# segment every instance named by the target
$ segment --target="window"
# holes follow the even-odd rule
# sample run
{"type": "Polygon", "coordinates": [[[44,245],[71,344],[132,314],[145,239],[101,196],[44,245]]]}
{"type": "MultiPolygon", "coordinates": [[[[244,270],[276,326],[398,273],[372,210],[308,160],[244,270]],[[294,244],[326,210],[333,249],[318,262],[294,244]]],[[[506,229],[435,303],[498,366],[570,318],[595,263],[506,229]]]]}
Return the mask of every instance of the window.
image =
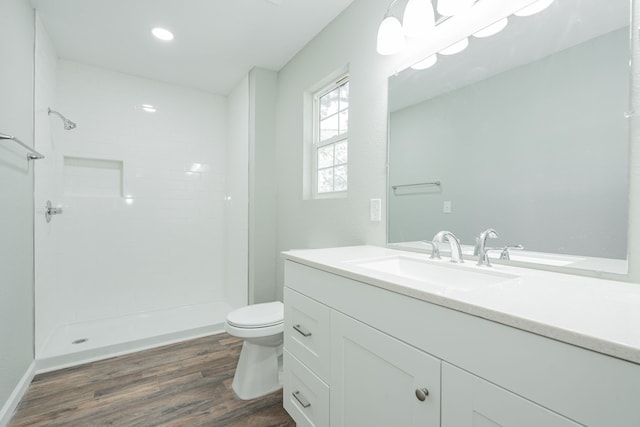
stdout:
{"type": "Polygon", "coordinates": [[[314,192],[316,196],[330,195],[347,191],[348,185],[348,119],[349,97],[349,85],[348,76],[343,76],[339,79],[315,94],[314,99],[313,152],[314,192]]]}

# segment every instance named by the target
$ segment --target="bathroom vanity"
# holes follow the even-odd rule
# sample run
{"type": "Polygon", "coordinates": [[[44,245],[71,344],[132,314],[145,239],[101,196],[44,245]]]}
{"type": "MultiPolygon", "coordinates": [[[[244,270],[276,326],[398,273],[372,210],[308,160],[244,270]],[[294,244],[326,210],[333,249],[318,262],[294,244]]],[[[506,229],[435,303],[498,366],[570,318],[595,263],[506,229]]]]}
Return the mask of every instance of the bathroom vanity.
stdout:
{"type": "Polygon", "coordinates": [[[475,266],[471,261],[457,266],[445,260],[430,260],[427,256],[380,247],[362,246],[343,248],[290,251],[285,253],[284,406],[299,426],[396,426],[491,427],[640,426],[640,285],[499,265],[489,268],[475,266]]]}

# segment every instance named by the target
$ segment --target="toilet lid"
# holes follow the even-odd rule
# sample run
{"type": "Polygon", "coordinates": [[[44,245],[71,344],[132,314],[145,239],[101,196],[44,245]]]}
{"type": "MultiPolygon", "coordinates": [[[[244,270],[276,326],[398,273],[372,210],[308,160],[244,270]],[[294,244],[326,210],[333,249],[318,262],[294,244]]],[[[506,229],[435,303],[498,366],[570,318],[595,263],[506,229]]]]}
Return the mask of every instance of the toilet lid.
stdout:
{"type": "Polygon", "coordinates": [[[284,314],[284,307],[281,301],[276,301],[276,302],[257,304],[251,305],[235,310],[228,314],[227,319],[227,323],[240,327],[264,327],[269,326],[283,322],[284,314]]]}

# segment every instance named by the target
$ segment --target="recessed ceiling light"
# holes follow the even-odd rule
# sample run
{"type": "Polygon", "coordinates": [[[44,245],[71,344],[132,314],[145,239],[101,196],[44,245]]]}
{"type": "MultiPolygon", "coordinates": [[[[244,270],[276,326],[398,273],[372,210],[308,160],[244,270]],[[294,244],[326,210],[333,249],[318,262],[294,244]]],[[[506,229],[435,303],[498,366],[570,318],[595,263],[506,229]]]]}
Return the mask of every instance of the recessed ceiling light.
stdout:
{"type": "Polygon", "coordinates": [[[155,107],[153,105],[147,104],[142,104],[142,106],[141,106],[144,111],[151,113],[153,113],[157,111],[155,107]]]}
{"type": "Polygon", "coordinates": [[[166,29],[160,27],[156,27],[151,30],[151,31],[154,36],[159,39],[165,41],[170,41],[174,39],[174,36],[172,32],[166,29]]]}

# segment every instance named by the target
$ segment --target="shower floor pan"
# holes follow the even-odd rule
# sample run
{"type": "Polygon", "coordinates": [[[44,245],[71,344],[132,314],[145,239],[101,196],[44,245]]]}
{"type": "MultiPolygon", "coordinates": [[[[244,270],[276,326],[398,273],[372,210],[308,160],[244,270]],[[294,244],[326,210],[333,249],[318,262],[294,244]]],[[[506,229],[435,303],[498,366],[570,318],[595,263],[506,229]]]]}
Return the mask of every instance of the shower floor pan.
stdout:
{"type": "Polygon", "coordinates": [[[55,330],[44,345],[42,350],[36,354],[36,372],[44,372],[124,354],[183,340],[223,332],[226,314],[234,308],[225,302],[217,302],[142,313],[107,319],[102,319],[65,325],[55,330]]]}

